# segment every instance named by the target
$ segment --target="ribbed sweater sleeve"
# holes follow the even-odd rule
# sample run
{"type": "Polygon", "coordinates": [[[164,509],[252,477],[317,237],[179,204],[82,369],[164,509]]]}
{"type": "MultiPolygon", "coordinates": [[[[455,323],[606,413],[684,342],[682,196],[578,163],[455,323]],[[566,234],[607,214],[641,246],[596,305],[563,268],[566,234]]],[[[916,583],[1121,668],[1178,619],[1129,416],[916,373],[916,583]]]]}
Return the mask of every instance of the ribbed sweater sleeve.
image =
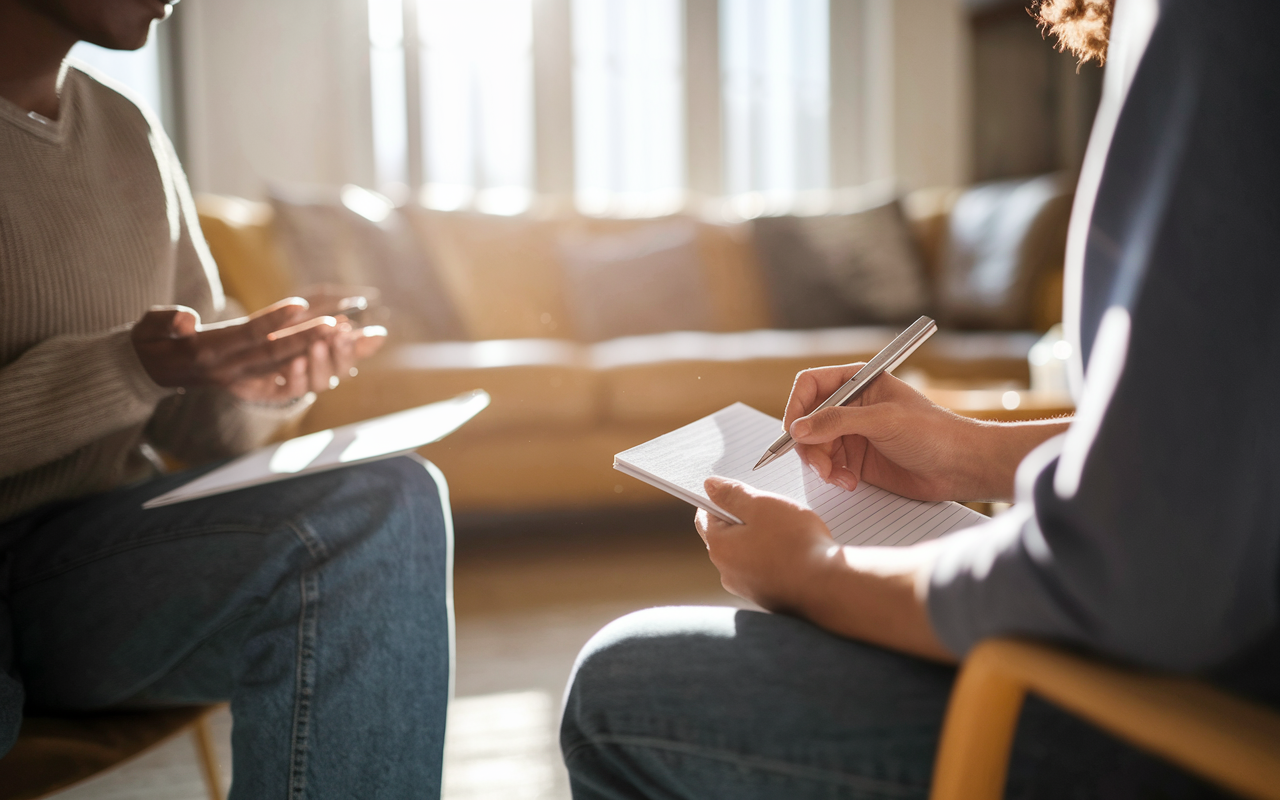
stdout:
{"type": "Polygon", "coordinates": [[[153,383],[139,361],[129,338],[128,327],[99,334],[57,336],[32,347],[16,361],[0,369],[0,477],[7,477],[50,462],[117,431],[145,422],[152,414],[158,402],[172,392],[153,383]]]}
{"type": "Polygon", "coordinates": [[[250,407],[221,390],[199,389],[180,395],[152,383],[130,343],[129,328],[153,305],[187,304],[209,322],[232,315],[203,237],[185,176],[157,118],[121,88],[77,65],[70,65],[61,84],[58,120],[39,118],[0,97],[0,521],[44,504],[113,488],[155,472],[140,446],[148,439],[188,464],[242,452],[264,442],[284,420],[306,409],[306,401],[285,409],[250,407]]]}
{"type": "MultiPolygon", "coordinates": [[[[285,423],[296,418],[311,405],[310,397],[281,407],[242,402],[225,390],[206,387],[174,396],[159,404],[146,429],[146,437],[153,445],[184,463],[194,464],[241,454],[265,443],[285,423]]],[[[194,202],[185,175],[170,142],[160,133],[158,151],[163,153],[178,212],[179,233],[175,261],[175,302],[205,309],[205,321],[218,321],[238,316],[243,310],[224,296],[214,261],[201,232],[194,202]]]]}

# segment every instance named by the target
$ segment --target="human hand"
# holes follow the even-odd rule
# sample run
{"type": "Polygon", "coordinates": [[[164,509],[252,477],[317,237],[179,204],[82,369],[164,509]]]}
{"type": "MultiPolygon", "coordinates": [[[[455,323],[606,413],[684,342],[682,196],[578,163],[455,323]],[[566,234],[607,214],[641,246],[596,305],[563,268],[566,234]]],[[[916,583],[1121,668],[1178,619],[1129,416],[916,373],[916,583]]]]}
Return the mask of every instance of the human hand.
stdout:
{"type": "Polygon", "coordinates": [[[385,322],[386,308],[379,306],[380,292],[376,287],[326,283],[308,286],[299,291],[299,295],[309,304],[312,315],[327,315],[339,318],[345,316],[354,324],[367,324],[373,321],[385,322]]]}
{"type": "MultiPolygon", "coordinates": [[[[784,425],[797,443],[798,456],[825,481],[852,491],[863,479],[897,494],[922,500],[989,499],[1005,494],[1005,486],[991,486],[988,439],[995,435],[995,426],[965,418],[936,405],[909,385],[886,373],[875,379],[860,396],[847,405],[813,411],[864,365],[858,363],[803,371],[797,375],[784,416],[784,425]]],[[[1019,457],[1008,466],[1010,482],[1019,457]]]]}
{"type": "Polygon", "coordinates": [[[726,590],[770,610],[800,615],[815,593],[821,593],[819,577],[839,550],[825,524],[814,512],[783,496],[760,491],[738,481],[713,476],[703,483],[707,495],[715,504],[742,520],[742,525],[728,523],[701,509],[695,517],[695,526],[707,546],[710,558],[721,574],[721,582],[726,590]]]}
{"type": "Polygon", "coordinates": [[[815,513],[782,496],[763,492],[737,481],[712,476],[703,483],[709,499],[744,522],[740,525],[727,523],[701,509],[694,520],[726,590],[772,611],[801,617],[835,634],[874,643],[918,656],[954,663],[954,656],[939,642],[929,620],[924,591],[934,556],[929,544],[906,547],[842,547],[834,541],[826,525],[815,513]]]}
{"type": "Polygon", "coordinates": [[[229,387],[243,380],[280,372],[296,358],[306,356],[312,345],[331,336],[336,326],[333,317],[319,317],[297,324],[307,313],[308,305],[299,298],[287,298],[247,317],[208,325],[202,324],[198,312],[183,306],[153,307],[132,327],[131,340],[141,363],[153,381],[161,386],[185,388],[203,386],[229,387]],[[293,325],[288,335],[270,336],[293,325]]]}
{"type": "MultiPolygon", "coordinates": [[[[228,386],[228,390],[242,399],[254,402],[284,402],[300,397],[308,392],[321,393],[337,387],[341,381],[357,375],[356,363],[376,352],[386,340],[387,331],[381,326],[356,327],[342,317],[337,317],[331,335],[311,343],[306,353],[296,357],[281,369],[273,373],[249,376],[228,386]]],[[[268,335],[277,338],[285,338],[295,335],[316,323],[314,319],[268,335]]]]}

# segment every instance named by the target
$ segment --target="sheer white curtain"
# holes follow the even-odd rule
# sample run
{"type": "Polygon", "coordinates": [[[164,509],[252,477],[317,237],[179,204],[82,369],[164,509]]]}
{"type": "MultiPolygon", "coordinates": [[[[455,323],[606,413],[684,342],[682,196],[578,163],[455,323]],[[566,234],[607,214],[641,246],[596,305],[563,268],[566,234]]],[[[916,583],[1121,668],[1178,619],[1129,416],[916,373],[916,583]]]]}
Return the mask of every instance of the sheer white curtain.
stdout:
{"type": "Polygon", "coordinates": [[[530,0],[418,0],[419,39],[422,47],[422,78],[423,148],[427,189],[424,199],[431,205],[451,209],[469,205],[495,213],[517,213],[528,206],[532,185],[532,45],[530,0]]]}
{"type": "Polygon", "coordinates": [[[681,0],[573,0],[574,116],[576,188],[578,206],[587,213],[658,214],[678,207],[685,183],[684,144],[684,96],[682,6],[681,0]]]}
{"type": "Polygon", "coordinates": [[[406,194],[413,179],[409,174],[408,157],[408,115],[406,90],[404,12],[402,0],[369,0],[370,64],[374,160],[377,188],[387,194],[398,197],[406,194]]]}
{"type": "Polygon", "coordinates": [[[370,58],[375,160],[379,188],[391,195],[420,184],[424,205],[450,209],[471,207],[495,213],[517,213],[527,207],[532,189],[532,59],[531,0],[369,0],[370,58]],[[416,130],[420,141],[410,139],[416,130]]]}
{"type": "Polygon", "coordinates": [[[828,0],[721,0],[721,49],[724,113],[724,148],[726,193],[739,196],[744,205],[787,205],[800,192],[829,188],[830,41],[828,0]]]}

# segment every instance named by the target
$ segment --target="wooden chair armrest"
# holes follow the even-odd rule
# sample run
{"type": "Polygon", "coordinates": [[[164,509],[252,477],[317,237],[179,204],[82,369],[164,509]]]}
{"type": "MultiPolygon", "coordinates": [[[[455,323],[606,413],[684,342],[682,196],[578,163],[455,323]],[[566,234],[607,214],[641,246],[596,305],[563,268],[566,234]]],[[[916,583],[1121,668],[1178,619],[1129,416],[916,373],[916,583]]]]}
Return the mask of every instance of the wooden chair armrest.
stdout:
{"type": "Polygon", "coordinates": [[[1228,694],[1197,680],[1162,675],[1119,666],[1032,642],[999,639],[981,643],[965,661],[952,692],[935,768],[931,800],[995,800],[1002,795],[1015,728],[1025,693],[1030,691],[1125,740],[1246,797],[1280,800],[1280,713],[1228,694]]]}

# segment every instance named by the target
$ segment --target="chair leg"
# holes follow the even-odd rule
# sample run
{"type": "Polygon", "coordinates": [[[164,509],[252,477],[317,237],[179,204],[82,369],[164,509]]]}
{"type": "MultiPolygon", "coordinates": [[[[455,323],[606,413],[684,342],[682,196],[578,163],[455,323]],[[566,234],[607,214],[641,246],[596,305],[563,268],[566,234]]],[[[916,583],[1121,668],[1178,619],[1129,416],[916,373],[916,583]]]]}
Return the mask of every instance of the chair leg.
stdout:
{"type": "Polygon", "coordinates": [[[1003,795],[1011,749],[1019,714],[1025,697],[1026,687],[998,669],[998,653],[983,645],[978,646],[965,662],[952,690],[935,764],[930,800],[999,800],[1003,795]]]}
{"type": "Polygon", "coordinates": [[[226,796],[221,784],[221,778],[218,769],[218,761],[206,715],[201,717],[192,727],[192,735],[205,785],[210,800],[226,800],[226,796]]]}

